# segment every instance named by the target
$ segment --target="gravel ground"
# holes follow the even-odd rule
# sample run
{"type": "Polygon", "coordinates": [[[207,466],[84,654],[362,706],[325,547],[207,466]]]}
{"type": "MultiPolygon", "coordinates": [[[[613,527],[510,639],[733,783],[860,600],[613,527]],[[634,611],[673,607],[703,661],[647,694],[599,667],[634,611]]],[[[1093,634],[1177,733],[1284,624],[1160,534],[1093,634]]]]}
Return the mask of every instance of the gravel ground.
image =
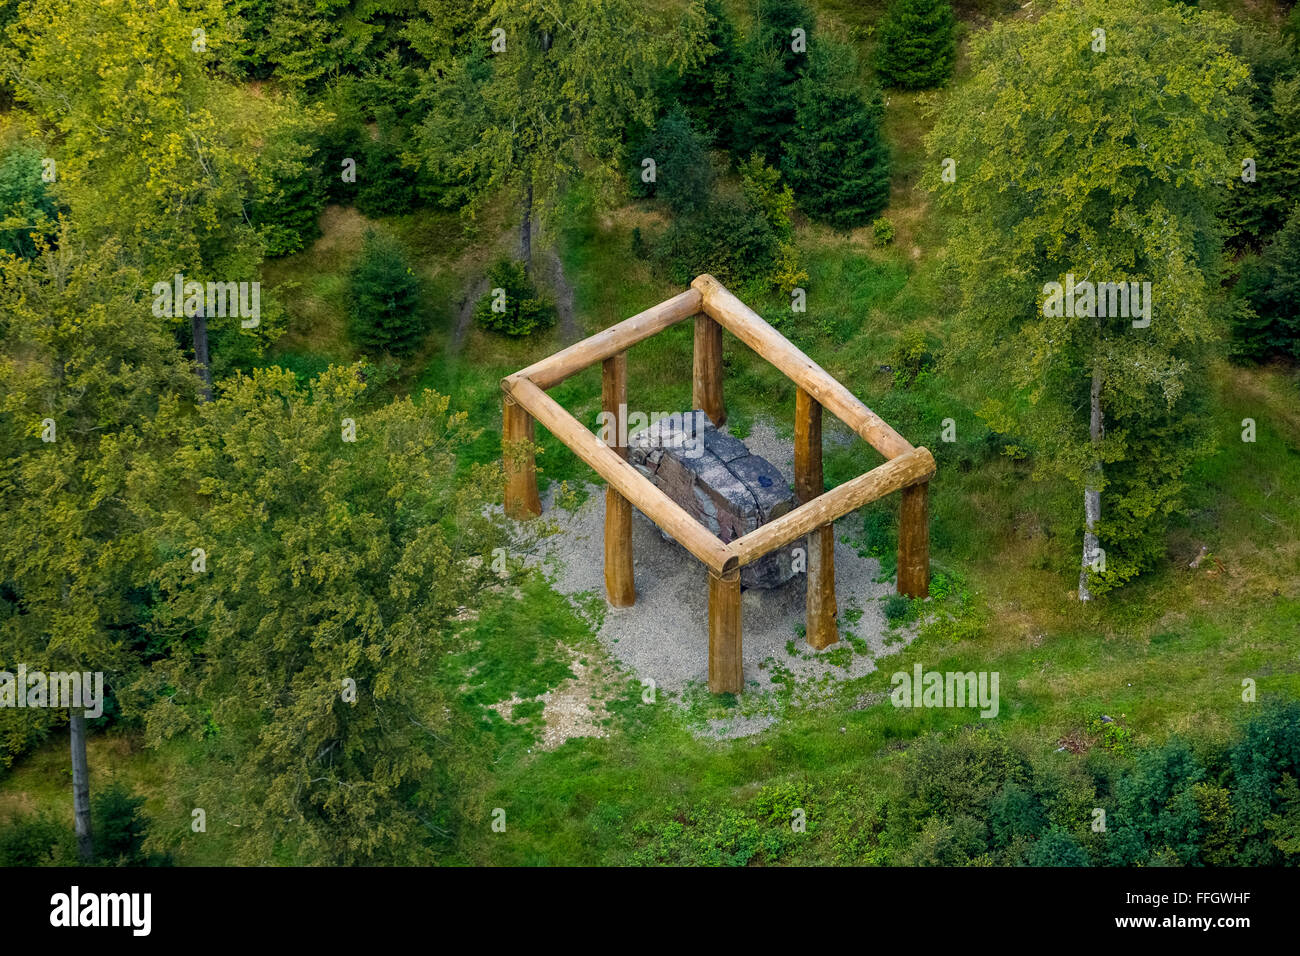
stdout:
{"type": "MultiPolygon", "coordinates": [[[[915,633],[907,629],[887,632],[879,600],[894,591],[892,583],[875,583],[880,568],[874,558],[862,558],[839,538],[844,529],[838,525],[835,555],[841,641],[820,652],[813,651],[795,632],[804,622],[805,578],[802,574],[779,589],[746,591],[742,593],[743,655],[747,694],[771,690],[778,665],[795,676],[797,701],[812,703],[830,682],[858,677],[875,671],[877,659],[906,646],[915,633]],[[867,653],[833,654],[838,649],[852,647],[843,637],[850,632],[867,643],[867,653]],[[857,623],[850,623],[845,612],[862,611],[857,623]],[[797,657],[786,652],[792,639],[797,657]]],[[[628,609],[608,608],[598,636],[613,658],[642,679],[653,679],[660,690],[679,693],[692,684],[707,684],[707,570],[678,544],[663,539],[653,523],[636,511],[633,523],[634,574],[638,601],[628,609]]],[[[603,593],[603,551],[604,487],[588,485],[589,498],[573,513],[554,507],[549,494],[543,501],[546,516],[557,524],[560,532],[541,541],[541,553],[563,594],[603,593]]],[[[752,451],[768,459],[793,483],[792,443],[765,422],[756,423],[745,441],[752,451]]],[[[714,736],[739,736],[756,732],[772,722],[763,716],[741,718],[710,728],[714,736]]]]}

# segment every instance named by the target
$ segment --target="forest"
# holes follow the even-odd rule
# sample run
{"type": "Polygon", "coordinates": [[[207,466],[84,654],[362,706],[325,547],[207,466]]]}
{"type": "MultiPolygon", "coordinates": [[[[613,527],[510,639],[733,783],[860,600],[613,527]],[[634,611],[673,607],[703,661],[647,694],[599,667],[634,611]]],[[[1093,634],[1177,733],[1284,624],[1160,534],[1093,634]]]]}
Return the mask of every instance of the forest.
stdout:
{"type": "MultiPolygon", "coordinates": [[[[0,0],[0,864],[7,867],[416,866],[1279,866],[1300,864],[1300,6],[1285,0],[0,0]],[[901,594],[899,495],[870,502],[827,526],[839,588],[834,643],[818,648],[804,620],[804,569],[744,588],[744,690],[710,691],[704,569],[641,514],[633,519],[637,605],[612,606],[600,573],[605,480],[544,426],[532,437],[543,513],[529,522],[507,514],[502,379],[688,289],[709,274],[915,446],[928,448],[928,597],[901,594]],[[928,674],[969,677],[969,707],[923,690],[928,674]]],[[[723,440],[790,479],[799,387],[732,336],[723,336],[726,418],[723,440]]],[[[690,418],[696,339],[687,320],[625,351],[631,431],[690,418]]],[[[629,428],[607,417],[600,362],[550,387],[548,395],[609,446],[629,428]]],[[[881,464],[881,453],[827,415],[819,453],[828,492],[881,464]]]]}

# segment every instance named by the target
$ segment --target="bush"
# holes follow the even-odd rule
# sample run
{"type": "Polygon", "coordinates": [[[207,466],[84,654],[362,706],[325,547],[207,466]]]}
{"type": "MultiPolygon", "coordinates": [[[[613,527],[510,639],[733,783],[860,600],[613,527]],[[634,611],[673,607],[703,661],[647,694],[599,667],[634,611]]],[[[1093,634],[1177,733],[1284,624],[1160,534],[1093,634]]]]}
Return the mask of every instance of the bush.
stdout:
{"type": "Polygon", "coordinates": [[[552,326],[556,318],[555,306],[550,300],[540,294],[521,262],[502,258],[488,270],[489,290],[480,300],[475,309],[476,320],[485,329],[510,336],[523,336],[552,326]]]}
{"type": "Polygon", "coordinates": [[[148,821],[143,812],[145,798],[133,795],[120,784],[114,784],[92,796],[92,816],[96,855],[102,863],[121,866],[157,865],[169,862],[166,858],[148,855],[142,848],[148,832],[148,821]]]}
{"type": "Polygon", "coordinates": [[[739,168],[744,196],[750,205],[761,212],[771,228],[777,241],[777,249],[774,262],[768,278],[772,285],[786,295],[808,280],[808,273],[800,267],[794,242],[792,216],[795,196],[789,186],[782,184],[779,171],[766,163],[759,152],[754,152],[739,168]]]}
{"type": "Polygon", "coordinates": [[[907,622],[913,616],[914,608],[911,599],[901,594],[890,594],[884,600],[882,610],[888,624],[892,627],[907,622]]]}
{"type": "Polygon", "coordinates": [[[895,387],[908,388],[934,364],[936,358],[924,332],[916,328],[908,328],[890,353],[890,365],[893,371],[895,387]]]}
{"type": "Polygon", "coordinates": [[[724,196],[713,199],[699,215],[675,218],[655,246],[656,257],[665,267],[672,281],[683,285],[700,273],[710,273],[725,284],[736,284],[769,276],[781,244],[765,217],[742,197],[724,196]]]}
{"type": "Polygon", "coordinates": [[[350,276],[350,327],[353,338],[364,348],[386,350],[400,355],[412,351],[426,328],[421,311],[420,283],[409,263],[405,249],[395,238],[370,230],[365,235],[360,259],[350,276]]]}
{"type": "Polygon", "coordinates": [[[75,865],[76,861],[71,827],[56,820],[46,812],[14,819],[0,827],[0,867],[64,866],[75,865]]]}
{"type": "Polygon", "coordinates": [[[895,237],[896,233],[895,227],[891,220],[886,217],[880,217],[872,222],[872,226],[873,238],[876,245],[882,247],[891,244],[895,237]]]}
{"type": "Polygon", "coordinates": [[[924,89],[942,85],[950,77],[955,56],[955,18],[949,0],[894,0],[881,27],[879,44],[876,51],[878,72],[885,85],[907,89],[924,89]]]}

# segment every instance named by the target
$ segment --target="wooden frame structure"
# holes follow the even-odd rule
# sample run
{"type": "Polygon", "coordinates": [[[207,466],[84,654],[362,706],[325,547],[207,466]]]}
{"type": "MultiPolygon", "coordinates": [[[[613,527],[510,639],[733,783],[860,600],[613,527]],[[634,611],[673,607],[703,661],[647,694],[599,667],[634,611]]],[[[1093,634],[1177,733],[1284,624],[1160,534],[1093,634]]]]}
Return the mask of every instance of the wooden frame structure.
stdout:
{"type": "Polygon", "coordinates": [[[541,514],[533,453],[534,420],[542,425],[607,481],[604,552],[606,592],[610,605],[623,608],[635,603],[631,541],[632,507],[636,507],[704,564],[709,574],[709,687],[713,693],[742,690],[740,568],[800,539],[807,537],[807,641],[818,650],[838,641],[833,558],[833,521],[894,491],[901,491],[897,591],[916,598],[929,595],[928,482],[937,469],[930,451],[910,443],[710,275],[700,275],[685,292],[533,364],[503,379],[503,448],[507,478],[505,505],[507,515],[520,520],[541,514]],[[694,317],[693,402],[719,427],[727,420],[722,387],[722,333],[725,328],[791,379],[797,387],[795,418],[796,508],[727,544],[710,532],[627,461],[627,448],[605,444],[546,394],[546,390],[598,362],[602,363],[602,407],[617,416],[627,401],[627,349],[690,317],[694,317]],[[887,459],[885,463],[825,493],[822,478],[821,409],[828,409],[887,459]]]}

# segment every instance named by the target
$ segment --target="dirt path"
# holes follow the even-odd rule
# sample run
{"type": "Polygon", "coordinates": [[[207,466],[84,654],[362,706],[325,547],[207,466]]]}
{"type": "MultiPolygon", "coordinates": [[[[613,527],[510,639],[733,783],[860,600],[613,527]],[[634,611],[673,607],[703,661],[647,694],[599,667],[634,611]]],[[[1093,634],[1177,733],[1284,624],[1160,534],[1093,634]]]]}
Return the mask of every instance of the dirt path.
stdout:
{"type": "Polygon", "coordinates": [[[456,323],[447,350],[448,357],[458,355],[462,349],[469,332],[475,306],[478,301],[488,290],[489,279],[485,275],[479,277],[468,289],[458,308],[456,323]]]}
{"type": "MultiPolygon", "coordinates": [[[[547,247],[539,250],[537,254],[538,280],[555,294],[557,315],[557,329],[561,343],[566,346],[579,340],[583,335],[576,318],[574,289],[565,276],[561,259],[553,248],[547,247]]],[[[475,305],[488,292],[489,280],[485,275],[480,275],[468,289],[458,306],[455,324],[446,350],[449,357],[459,355],[469,334],[475,305]]]]}
{"type": "Polygon", "coordinates": [[[558,332],[561,343],[566,346],[579,340],[583,336],[576,318],[574,302],[575,298],[574,288],[566,278],[560,258],[553,248],[547,247],[542,250],[539,256],[545,279],[553,291],[556,297],[557,320],[558,332]]]}

